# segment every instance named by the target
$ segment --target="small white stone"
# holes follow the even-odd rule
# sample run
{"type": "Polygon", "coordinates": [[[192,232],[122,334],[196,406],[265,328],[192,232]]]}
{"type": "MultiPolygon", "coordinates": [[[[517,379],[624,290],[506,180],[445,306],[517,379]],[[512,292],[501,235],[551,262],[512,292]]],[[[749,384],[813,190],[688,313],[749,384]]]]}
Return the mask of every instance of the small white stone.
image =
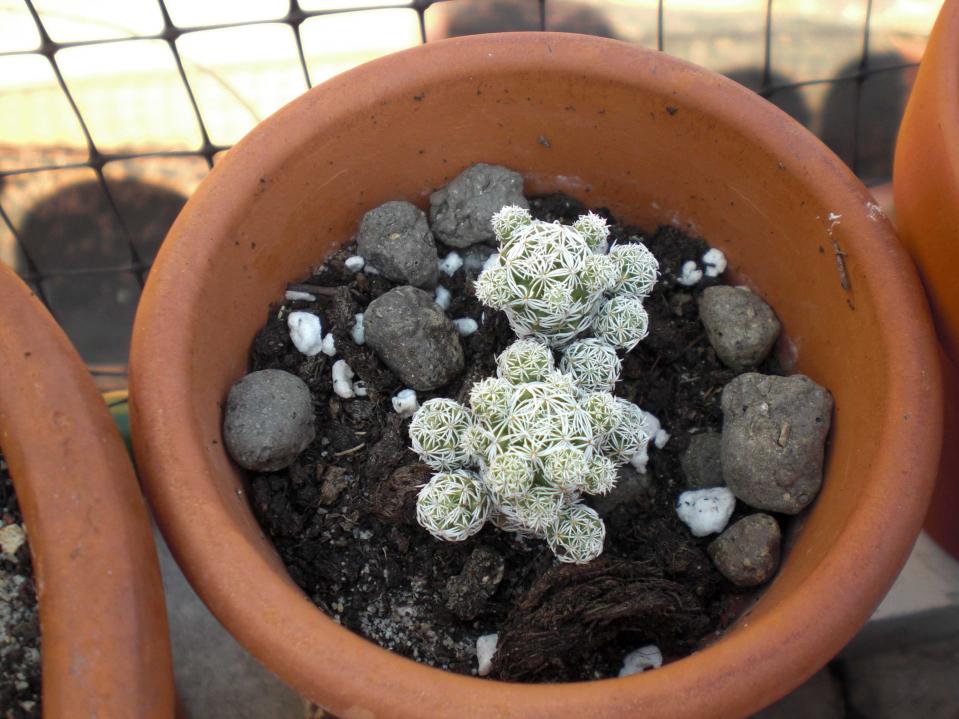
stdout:
{"type": "Polygon", "coordinates": [[[655,446],[659,449],[663,449],[668,442],[671,436],[666,430],[660,428],[655,434],[653,438],[653,442],[655,446]]]}
{"type": "Polygon", "coordinates": [[[361,381],[356,381],[358,382],[353,382],[352,388],[355,396],[360,397],[365,397],[368,395],[368,391],[367,387],[365,383],[361,381]]]}
{"type": "Polygon", "coordinates": [[[9,524],[0,528],[0,549],[5,555],[14,556],[26,540],[26,535],[22,527],[17,524],[9,524]]]}
{"type": "Polygon", "coordinates": [[[705,269],[705,275],[708,277],[718,277],[724,272],[727,266],[727,260],[723,252],[717,248],[711,248],[702,256],[702,262],[705,269]]]}
{"type": "Polygon", "coordinates": [[[649,459],[648,450],[646,445],[630,458],[630,463],[639,474],[646,474],[648,461],[649,459]]]}
{"type": "Polygon", "coordinates": [[[725,487],[718,487],[684,492],[679,496],[676,507],[677,515],[690,529],[694,537],[701,537],[722,532],[729,520],[735,507],[736,499],[732,491],[725,487]]]}
{"type": "Polygon", "coordinates": [[[445,311],[448,310],[451,302],[451,294],[448,289],[440,285],[438,285],[435,291],[435,303],[445,311]]]}
{"type": "Polygon", "coordinates": [[[623,661],[623,665],[619,672],[620,678],[643,672],[648,669],[657,669],[661,667],[663,663],[663,658],[660,649],[655,645],[646,645],[632,652],[625,657],[623,661]]]}
{"type": "Polygon", "coordinates": [[[694,286],[703,278],[703,271],[699,269],[695,261],[689,260],[682,265],[680,275],[677,280],[679,284],[686,286],[694,286]]]}
{"type": "Polygon", "coordinates": [[[463,259],[457,252],[451,251],[445,258],[438,260],[438,269],[449,276],[453,276],[457,270],[461,268],[463,264],[463,259]]]}
{"type": "Polygon", "coordinates": [[[459,335],[466,336],[473,334],[478,330],[478,324],[473,318],[459,318],[452,321],[459,335]]]}
{"type": "Polygon", "coordinates": [[[288,301],[295,301],[299,300],[312,302],[316,301],[316,296],[310,293],[306,292],[291,290],[287,290],[285,293],[285,299],[288,301]]]}
{"type": "Polygon", "coordinates": [[[478,664],[478,668],[477,672],[479,676],[488,676],[492,667],[492,661],[497,649],[498,639],[498,633],[479,636],[476,643],[476,649],[478,664]]]}
{"type": "Polygon", "coordinates": [[[291,339],[298,351],[308,356],[314,356],[320,352],[322,347],[322,331],[320,319],[317,315],[308,312],[296,311],[289,314],[287,321],[291,339]]]}
{"type": "Polygon", "coordinates": [[[347,269],[353,272],[358,272],[364,268],[365,262],[364,258],[358,255],[354,255],[346,259],[344,263],[347,269]]]}
{"type": "Polygon", "coordinates": [[[353,398],[355,395],[352,382],[354,375],[353,371],[346,361],[341,359],[336,361],[332,368],[332,377],[334,393],[338,396],[345,399],[353,398]]]}
{"type": "Polygon", "coordinates": [[[397,393],[392,399],[392,404],[395,411],[401,416],[405,418],[410,417],[420,408],[415,390],[407,388],[397,393]]]}
{"type": "Polygon", "coordinates": [[[327,333],[324,337],[321,344],[321,351],[328,356],[332,357],[336,354],[335,339],[332,333],[327,333]]]}
{"type": "Polygon", "coordinates": [[[365,342],[364,313],[358,313],[354,315],[355,321],[352,331],[352,335],[354,342],[358,345],[363,345],[365,342]]]}

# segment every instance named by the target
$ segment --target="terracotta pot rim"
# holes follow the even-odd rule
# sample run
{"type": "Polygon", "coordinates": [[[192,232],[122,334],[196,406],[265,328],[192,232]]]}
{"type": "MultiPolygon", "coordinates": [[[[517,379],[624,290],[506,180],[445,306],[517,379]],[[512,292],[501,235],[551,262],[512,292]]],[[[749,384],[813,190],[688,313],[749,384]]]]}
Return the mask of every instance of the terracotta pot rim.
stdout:
{"type": "Polygon", "coordinates": [[[186,574],[215,615],[255,654],[273,657],[272,669],[304,694],[313,695],[325,684],[345,707],[351,692],[361,694],[372,678],[405,697],[440,696],[455,707],[466,697],[486,696],[497,715],[514,715],[513,703],[582,711],[593,702],[629,708],[632,694],[655,689],[657,696],[671,697],[687,711],[711,714],[729,706],[757,708],[799,684],[847,641],[870,614],[892,582],[917,535],[930,490],[939,441],[941,404],[933,334],[912,264],[884,220],[867,211],[872,199],[858,180],[823,145],[776,108],[732,81],[672,58],[617,41],[554,33],[513,33],[462,38],[432,43],[371,62],[318,86],[257,127],[219,163],[177,220],[158,258],[137,316],[130,367],[137,456],[145,456],[148,441],[158,457],[179,453],[177,461],[146,468],[145,479],[163,531],[186,574]],[[374,103],[380,94],[395,95],[398,83],[412,95],[418,86],[439,82],[455,73],[444,59],[469,59],[486,69],[539,68],[523,51],[550,55],[550,73],[587,72],[616,83],[643,63],[656,69],[645,79],[667,95],[672,82],[696,90],[685,98],[686,105],[742,128],[774,159],[778,157],[816,178],[820,195],[833,197],[853,240],[846,252],[854,254],[870,287],[879,313],[896,308],[882,331],[883,342],[911,348],[889,374],[889,398],[903,415],[878,417],[877,442],[894,443],[901,451],[882,454],[873,468],[874,485],[814,577],[785,601],[776,624],[767,616],[710,647],[649,674],[620,679],[553,685],[520,685],[467,678],[417,664],[365,641],[325,617],[292,582],[279,582],[266,562],[232,525],[226,511],[195,485],[174,495],[164,483],[164,474],[202,465],[205,449],[197,440],[195,417],[162,417],[163,397],[180,390],[182,373],[190,371],[189,323],[163,312],[166,296],[197,297],[202,274],[176,271],[215,263],[213,243],[188,246],[181,236],[201,216],[211,237],[231,226],[233,208],[225,198],[249,195],[262,173],[268,173],[309,138],[310,117],[348,95],[358,104],[374,103]],[[176,511],[191,502],[235,544],[244,566],[224,566],[198,548],[207,530],[176,511]],[[583,70],[575,61],[576,48],[601,43],[609,62],[583,70]],[[347,672],[308,665],[311,651],[321,650],[358,673],[352,682],[347,672]],[[844,547],[881,544],[884,550],[874,563],[864,563],[844,547]],[[855,597],[837,589],[853,582],[863,590],[855,597]],[[729,704],[711,702],[718,695],[734,697],[729,704]],[[902,306],[911,308],[912,322],[903,321],[902,306]]]}
{"type": "Polygon", "coordinates": [[[42,304],[14,272],[0,262],[0,440],[28,532],[38,597],[42,642],[42,698],[44,717],[111,716],[173,717],[175,703],[170,646],[162,584],[149,517],[128,454],[104,402],[77,353],[42,304]]]}

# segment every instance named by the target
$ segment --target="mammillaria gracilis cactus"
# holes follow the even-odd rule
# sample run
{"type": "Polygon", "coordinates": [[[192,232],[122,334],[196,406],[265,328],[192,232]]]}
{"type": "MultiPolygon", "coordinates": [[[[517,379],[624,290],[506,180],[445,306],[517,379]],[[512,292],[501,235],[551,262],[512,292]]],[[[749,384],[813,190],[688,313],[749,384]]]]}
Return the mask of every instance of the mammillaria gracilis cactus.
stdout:
{"type": "Polygon", "coordinates": [[[468,408],[448,399],[430,399],[415,413],[409,429],[413,449],[437,472],[420,491],[417,504],[417,521],[440,540],[459,541],[476,534],[488,520],[501,529],[544,538],[561,562],[586,563],[602,552],[606,529],[596,511],[580,501],[583,494],[603,494],[615,487],[617,467],[645,448],[650,437],[645,415],[637,406],[610,394],[622,367],[616,348],[629,349],[645,336],[648,322],[641,302],[654,285],[659,264],[643,245],[626,245],[607,251],[608,230],[603,219],[590,213],[569,226],[532,220],[527,210],[507,206],[492,219],[500,244],[499,260],[491,263],[477,281],[477,295],[484,303],[504,311],[519,338],[497,357],[497,374],[472,385],[468,408]],[[557,368],[553,349],[562,354],[557,368]],[[591,330],[595,337],[579,338],[591,330]]]}

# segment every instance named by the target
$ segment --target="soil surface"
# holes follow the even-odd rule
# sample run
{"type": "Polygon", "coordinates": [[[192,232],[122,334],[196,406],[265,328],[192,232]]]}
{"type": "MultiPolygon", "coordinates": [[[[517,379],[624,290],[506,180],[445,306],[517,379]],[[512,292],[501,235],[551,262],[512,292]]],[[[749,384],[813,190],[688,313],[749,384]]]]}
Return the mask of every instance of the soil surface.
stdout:
{"type": "MultiPolygon", "coordinates": [[[[428,664],[466,674],[477,672],[476,640],[481,634],[500,633],[491,677],[519,681],[564,681],[616,676],[626,654],[645,644],[658,644],[667,661],[689,654],[727,626],[753,596],[731,585],[717,572],[704,549],[714,536],[696,540],[679,520],[674,507],[677,495],[686,489],[679,458],[693,432],[722,429],[721,390],[737,374],[719,363],[698,320],[696,296],[716,280],[705,279],[692,289],[675,282],[682,263],[701,258],[708,245],[668,225],[651,232],[617,224],[607,211],[599,210],[611,223],[611,242],[644,242],[660,261],[661,279],[645,304],[650,317],[650,335],[624,357],[623,372],[614,392],[657,416],[672,437],[662,450],[650,446],[650,461],[645,476],[624,467],[617,489],[605,497],[584,496],[604,517],[608,533],[603,556],[586,565],[558,565],[545,543],[487,527],[461,544],[437,541],[414,522],[415,492],[433,473],[408,448],[407,423],[392,410],[390,397],[404,387],[368,348],[355,345],[350,335],[354,314],[395,285],[379,275],[353,274],[343,264],[354,248],[339,251],[305,283],[317,296],[317,302],[291,301],[273,307],[251,350],[251,370],[280,368],[301,376],[313,392],[318,431],[315,442],[285,471],[250,476],[253,507],[295,581],[318,606],[343,625],[386,648],[428,664]],[[342,401],[331,392],[331,357],[300,355],[289,339],[285,315],[292,310],[312,310],[335,335],[338,357],[345,359],[369,389],[368,397],[342,401]]],[[[473,295],[472,282],[462,270],[439,281],[453,294],[449,317],[476,319],[480,330],[462,340],[467,364],[461,376],[435,392],[418,392],[420,402],[437,395],[465,402],[472,383],[495,372],[494,356],[515,339],[504,316],[482,306],[473,295]]],[[[571,223],[587,208],[562,194],[530,198],[534,217],[571,223]]],[[[781,373],[767,363],[758,371],[781,373]]],[[[745,513],[739,506],[731,522],[745,513]]]]}
{"type": "MultiPolygon", "coordinates": [[[[24,541],[13,555],[0,551],[0,716],[4,719],[33,719],[41,716],[40,705],[40,637],[37,602],[28,544],[24,541]]],[[[23,522],[6,465],[0,456],[0,529],[16,526],[23,528],[23,522]]]]}

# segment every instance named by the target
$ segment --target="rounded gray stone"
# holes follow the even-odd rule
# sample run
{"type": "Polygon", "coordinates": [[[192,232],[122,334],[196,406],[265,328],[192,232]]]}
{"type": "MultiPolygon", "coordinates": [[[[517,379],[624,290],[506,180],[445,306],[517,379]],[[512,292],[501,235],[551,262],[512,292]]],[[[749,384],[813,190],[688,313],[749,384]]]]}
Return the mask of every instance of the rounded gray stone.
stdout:
{"type": "Polygon", "coordinates": [[[315,423],[311,393],[305,382],[295,375],[282,370],[268,369],[248,374],[231,387],[226,402],[223,431],[225,445],[231,457],[241,466],[249,470],[265,472],[280,470],[290,465],[302,451],[306,449],[315,437],[315,423]]]}
{"type": "Polygon", "coordinates": [[[725,386],[722,396],[723,424],[721,457],[723,476],[727,485],[740,500],[757,509],[790,514],[797,514],[814,499],[821,486],[825,439],[830,429],[833,401],[830,392],[803,375],[785,377],[746,373],[735,378],[725,386]]]}
{"type": "Polygon", "coordinates": [[[436,245],[424,212],[409,202],[391,201],[369,211],[362,218],[357,235],[358,254],[389,279],[418,287],[430,288],[436,285],[438,274],[436,245]]]}
{"type": "Polygon", "coordinates": [[[780,562],[781,533],[778,524],[774,518],[766,514],[753,514],[740,520],[727,529],[708,546],[707,550],[718,570],[732,583],[741,587],[755,587],[769,581],[775,574],[780,562]]]}
{"type": "Polygon", "coordinates": [[[686,487],[693,490],[724,486],[721,459],[721,434],[717,432],[703,432],[691,436],[687,449],[681,454],[680,461],[686,480],[686,487]]]}
{"type": "Polygon", "coordinates": [[[711,344],[720,360],[731,369],[743,371],[756,367],[768,356],[781,331],[781,324],[770,306],[757,295],[747,289],[718,285],[705,289],[699,299],[700,318],[711,344]]]}
{"type": "Polygon", "coordinates": [[[519,173],[500,166],[478,163],[463,171],[446,186],[432,193],[430,215],[432,230],[436,237],[449,246],[463,248],[479,242],[493,242],[495,238],[491,224],[492,216],[506,205],[514,205],[528,209],[528,203],[523,194],[523,179],[519,173]]]}
{"type": "Polygon", "coordinates": [[[372,348],[380,358],[407,386],[417,390],[432,390],[447,383],[464,369],[464,356],[459,336],[452,322],[435,302],[432,294],[410,286],[402,286],[389,291],[371,302],[367,308],[364,322],[366,344],[372,348]]]}

